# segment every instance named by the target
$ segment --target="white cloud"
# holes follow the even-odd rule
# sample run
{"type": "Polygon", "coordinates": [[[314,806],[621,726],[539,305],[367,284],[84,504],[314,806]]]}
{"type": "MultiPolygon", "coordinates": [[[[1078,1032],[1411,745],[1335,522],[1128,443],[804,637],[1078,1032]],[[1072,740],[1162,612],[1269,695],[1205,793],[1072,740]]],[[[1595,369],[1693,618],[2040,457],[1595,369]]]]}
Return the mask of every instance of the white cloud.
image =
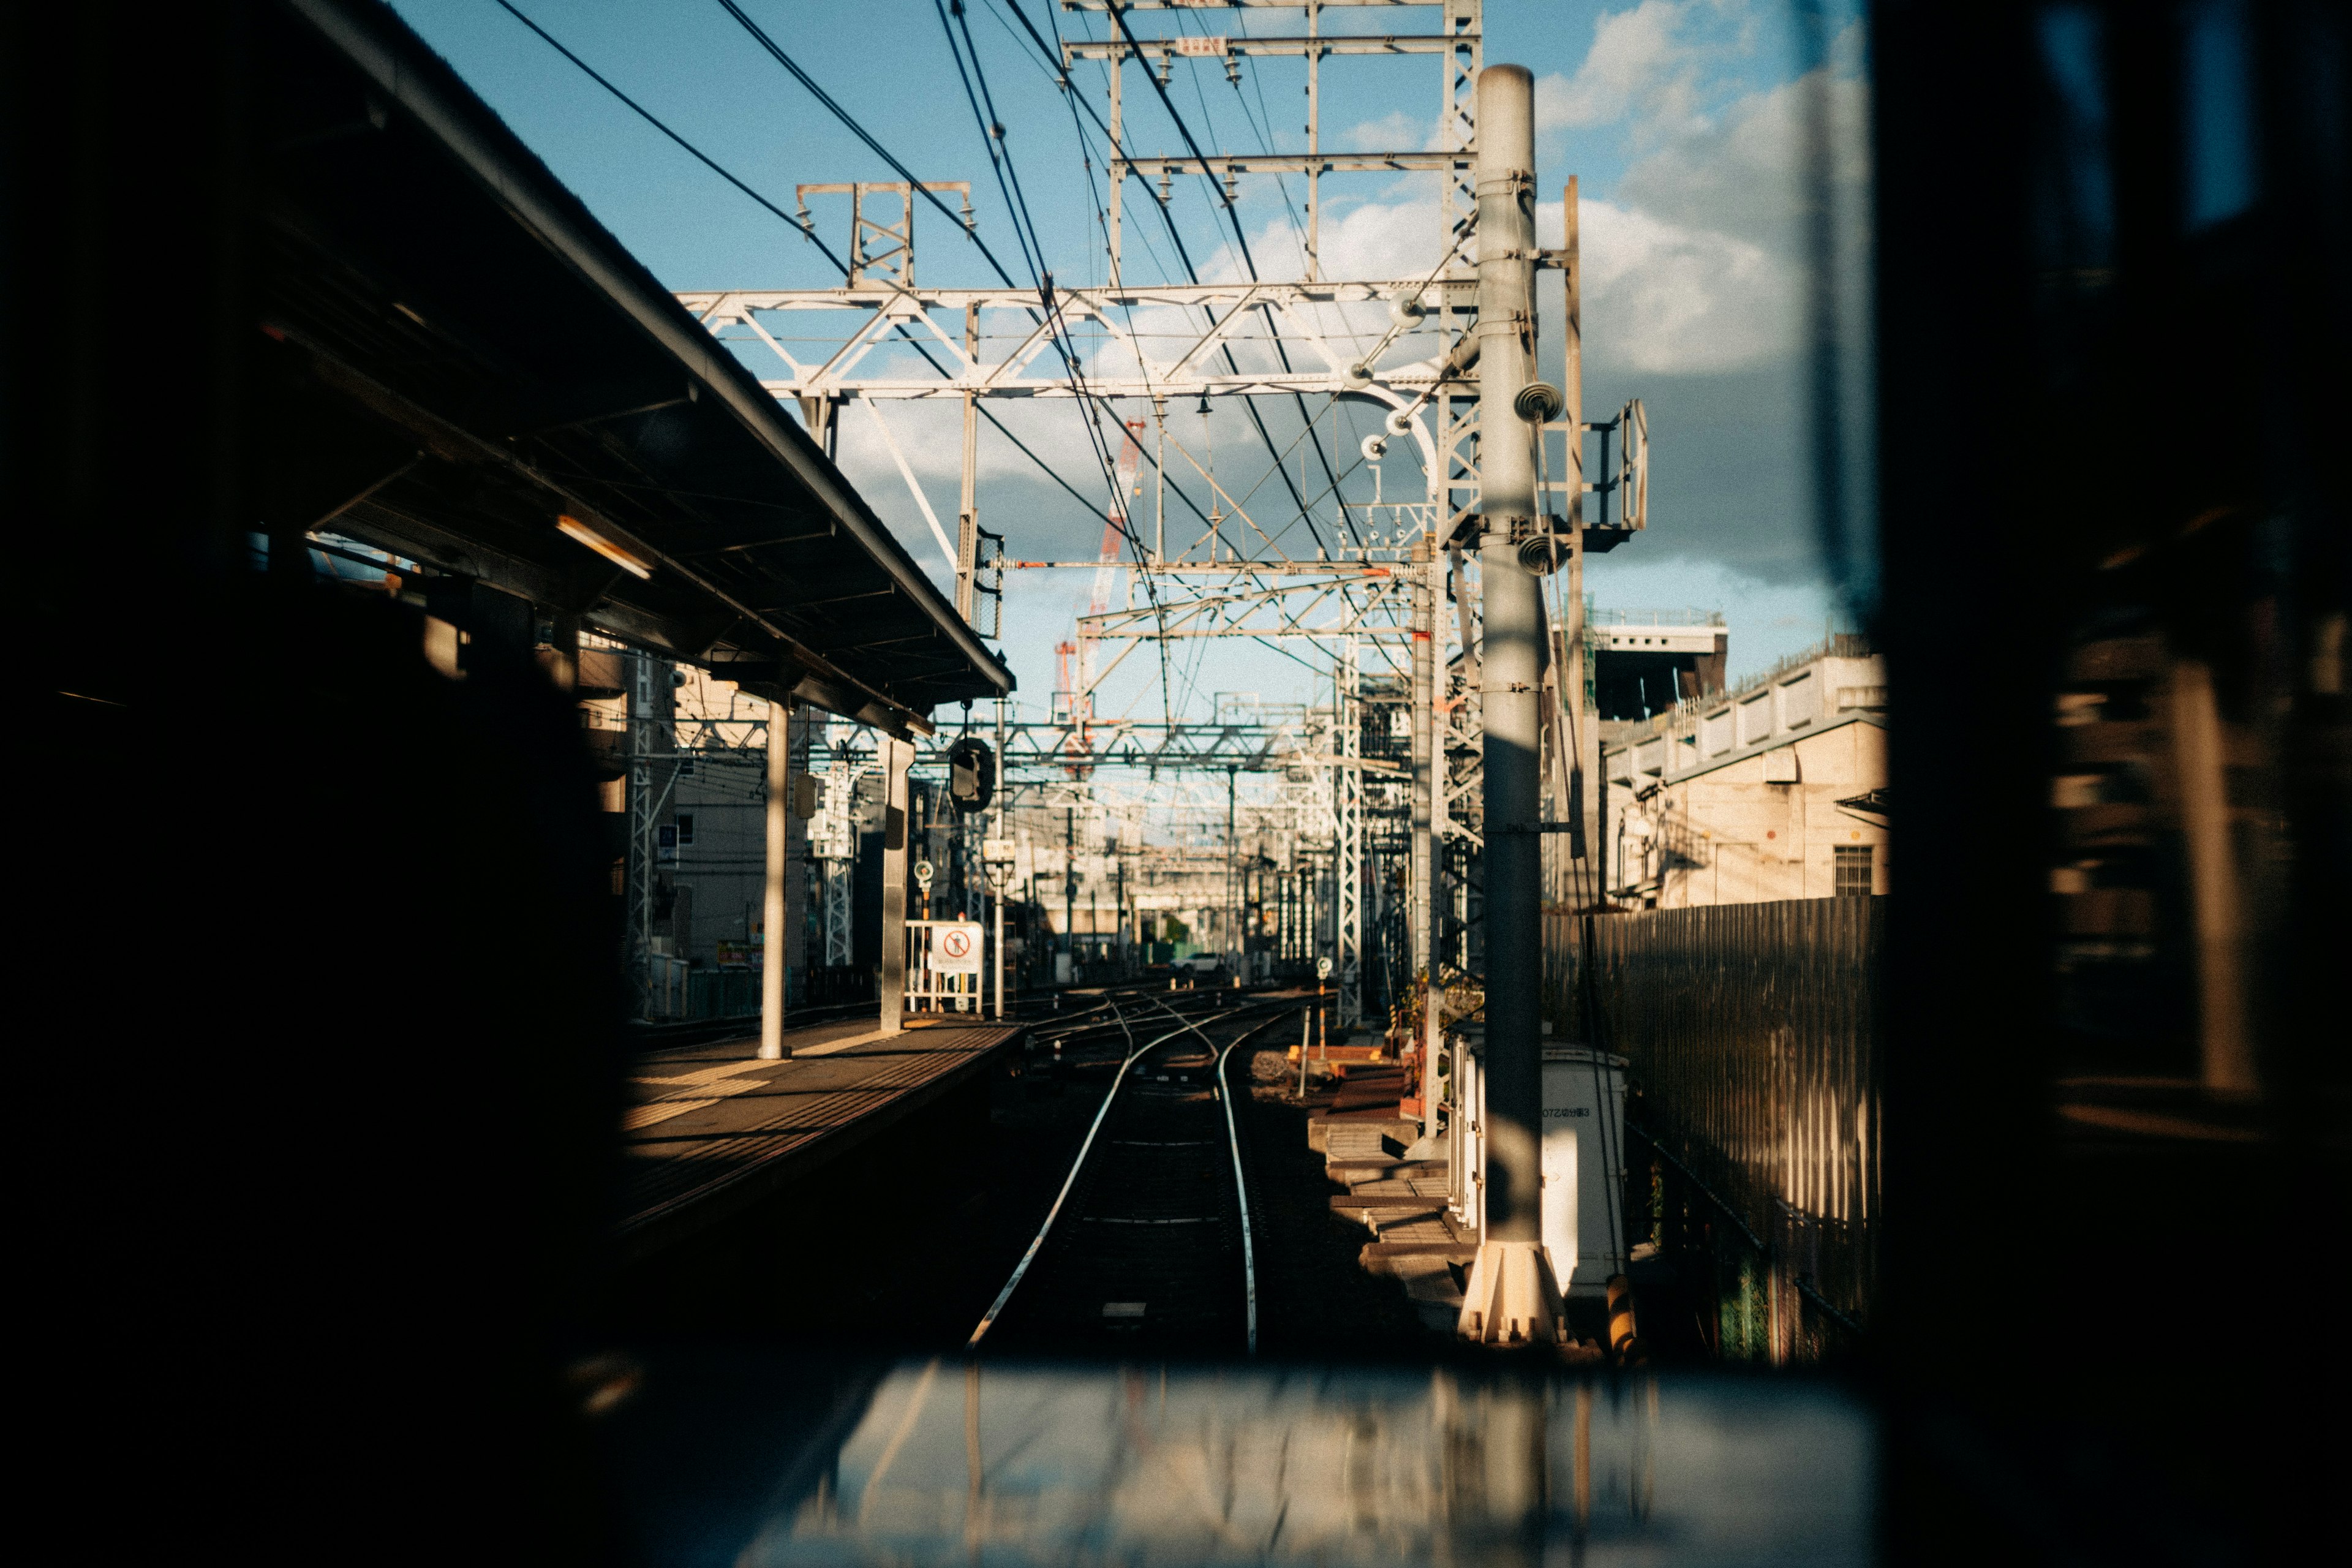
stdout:
{"type": "Polygon", "coordinates": [[[1603,201],[1580,202],[1585,335],[1592,357],[1639,371],[1664,374],[1714,374],[1749,368],[1787,352],[1793,345],[1798,309],[1797,278],[1787,261],[1752,241],[1704,226],[1678,225],[1644,211],[1603,201]]]}
{"type": "MultiPolygon", "coordinates": [[[[1555,129],[1621,123],[1641,153],[1606,200],[1581,204],[1588,353],[1638,371],[1702,374],[1749,369],[1792,351],[1802,329],[1803,235],[1800,226],[1812,195],[1806,176],[1808,114],[1816,93],[1825,94],[1829,122],[1827,186],[1836,221],[1840,279],[1860,282],[1867,237],[1867,85],[1860,79],[1861,38],[1858,24],[1838,38],[1830,65],[1790,81],[1727,97],[1709,73],[1752,51],[1757,20],[1734,0],[1644,0],[1635,8],[1602,17],[1591,52],[1573,78],[1552,77],[1538,84],[1538,121],[1555,129]]],[[[1552,205],[1538,221],[1556,244],[1559,207],[1552,205]]]]}
{"type": "Polygon", "coordinates": [[[1604,14],[1596,24],[1593,44],[1573,77],[1549,73],[1536,83],[1536,112],[1538,132],[1593,128],[1629,120],[1646,137],[1701,123],[1711,68],[1749,52],[1753,26],[1739,0],[1643,0],[1632,10],[1604,14]]]}
{"type": "Polygon", "coordinates": [[[1399,109],[1380,118],[1361,122],[1343,133],[1342,143],[1356,150],[1369,152],[1415,151],[1431,149],[1436,145],[1436,125],[1426,117],[1417,117],[1399,109]]]}
{"type": "Polygon", "coordinates": [[[1320,237],[1324,277],[1339,279],[1400,279],[1427,276],[1443,255],[1436,201],[1432,197],[1391,203],[1367,203],[1325,217],[1320,237]]]}
{"type": "Polygon", "coordinates": [[[1619,199],[1676,222],[1705,224],[1773,247],[1790,246],[1804,204],[1805,123],[1810,94],[1826,91],[1830,130],[1826,174],[1841,208],[1857,214],[1867,185],[1867,86],[1852,75],[1817,71],[1733,101],[1707,126],[1695,128],[1648,153],[1629,169],[1616,188],[1619,199]]]}
{"type": "MultiPolygon", "coordinates": [[[[1587,198],[1580,205],[1587,353],[1593,363],[1658,374],[1714,374],[1751,368],[1790,351],[1800,324],[1800,273],[1778,227],[1766,224],[1718,226],[1706,222],[1707,201],[1673,204],[1671,217],[1647,206],[1587,198]]],[[[1435,200],[1408,199],[1360,205],[1324,224],[1322,234],[1325,277],[1384,280],[1424,278],[1441,255],[1435,200]]],[[[1252,249],[1264,278],[1297,278],[1304,252],[1288,224],[1276,222],[1252,235],[1252,249]]],[[[1325,329],[1369,341],[1386,330],[1387,310],[1377,305],[1320,308],[1313,313],[1325,329]]],[[[1562,210],[1557,202],[1539,205],[1537,226],[1546,244],[1559,243],[1562,210]]],[[[1138,317],[1138,329],[1148,333],[1183,330],[1193,324],[1167,312],[1138,317]]],[[[1384,357],[1391,364],[1433,353],[1429,339],[1409,336],[1384,357]]],[[[1235,351],[1244,366],[1272,362],[1244,342],[1235,351]]],[[[1107,353],[1096,363],[1107,370],[1115,363],[1107,353]]]]}
{"type": "MultiPolygon", "coordinates": [[[[1661,374],[1710,374],[1750,368],[1790,350],[1799,322],[1799,274],[1787,246],[1762,237],[1671,216],[1629,203],[1586,199],[1580,205],[1587,353],[1595,362],[1661,374]]],[[[1323,226],[1324,275],[1346,279],[1405,279],[1426,276],[1441,254],[1435,201],[1411,199],[1359,205],[1323,226]]],[[[1275,224],[1251,237],[1262,277],[1297,277],[1302,247],[1286,224],[1275,224]]],[[[1386,310],[1371,306],[1322,308],[1315,313],[1327,328],[1372,338],[1386,328],[1386,310]]],[[[1538,206],[1538,233],[1554,245],[1561,233],[1561,209],[1556,201],[1538,206]]],[[[1390,353],[1389,363],[1426,355],[1430,343],[1414,337],[1390,353]]],[[[1138,322],[1145,331],[1174,330],[1173,317],[1138,322]]],[[[1254,363],[1258,351],[1238,348],[1244,363],[1254,363]]]]}

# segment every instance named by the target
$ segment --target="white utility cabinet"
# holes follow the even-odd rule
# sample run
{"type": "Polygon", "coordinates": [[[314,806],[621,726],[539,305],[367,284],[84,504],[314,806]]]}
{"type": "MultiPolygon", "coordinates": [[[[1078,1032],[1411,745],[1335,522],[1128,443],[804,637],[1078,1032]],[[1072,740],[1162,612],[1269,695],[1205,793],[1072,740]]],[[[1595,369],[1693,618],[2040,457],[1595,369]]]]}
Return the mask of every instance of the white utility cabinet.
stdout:
{"type": "Polygon", "coordinates": [[[1445,1047],[1450,1068],[1447,1091],[1450,1098],[1449,1178],[1453,1210],[1461,1226],[1472,1236],[1483,1237],[1483,1083],[1480,1071],[1484,1028],[1475,1026],[1449,1033],[1445,1047]]]}
{"type": "Polygon", "coordinates": [[[1557,1280],[1569,1296],[1603,1297],[1608,1279],[1625,1269],[1625,1217],[1621,1209],[1624,1170],[1623,1081],[1624,1058],[1584,1047],[1547,1046],[1543,1050],[1541,1164],[1543,1177],[1541,1237],[1557,1280]]]}

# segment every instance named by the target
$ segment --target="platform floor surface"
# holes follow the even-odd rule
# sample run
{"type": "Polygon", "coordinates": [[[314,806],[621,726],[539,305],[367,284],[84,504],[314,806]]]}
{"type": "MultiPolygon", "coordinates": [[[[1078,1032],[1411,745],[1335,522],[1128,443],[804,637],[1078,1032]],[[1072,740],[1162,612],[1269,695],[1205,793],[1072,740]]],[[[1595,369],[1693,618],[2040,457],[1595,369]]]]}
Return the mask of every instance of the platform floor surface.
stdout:
{"type": "Polygon", "coordinates": [[[1426,1328],[1448,1332],[1458,1321],[1464,1299],[1458,1271],[1475,1258],[1477,1237],[1453,1215],[1446,1141],[1440,1139],[1414,1152],[1419,1124],[1404,1115],[1402,1100],[1407,1083],[1402,1068],[1390,1064],[1348,1065],[1343,1078],[1318,1096],[1323,1104],[1310,1110],[1310,1142],[1325,1153],[1327,1176],[1344,1192],[1328,1199],[1334,1214],[1364,1226],[1370,1237],[1359,1257],[1364,1268],[1402,1280],[1426,1328]]]}
{"type": "Polygon", "coordinates": [[[861,1124],[908,1111],[979,1068],[983,1060],[1022,1033],[1023,1025],[985,1023],[920,1026],[885,1036],[870,1017],[786,1032],[787,1059],[760,1061],[754,1037],[674,1048],[637,1058],[631,1081],[633,1102],[624,1119],[625,1173],[620,1228],[625,1253],[639,1257],[734,1200],[756,1196],[791,1166],[810,1164],[831,1152],[819,1146],[857,1141],[861,1124]]]}

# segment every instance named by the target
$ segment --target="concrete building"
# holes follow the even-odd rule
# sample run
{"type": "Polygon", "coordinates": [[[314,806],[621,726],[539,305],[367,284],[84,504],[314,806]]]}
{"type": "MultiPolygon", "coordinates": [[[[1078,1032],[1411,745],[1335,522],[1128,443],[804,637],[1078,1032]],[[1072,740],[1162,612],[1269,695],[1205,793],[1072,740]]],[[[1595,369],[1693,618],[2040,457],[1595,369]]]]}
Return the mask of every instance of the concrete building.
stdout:
{"type": "Polygon", "coordinates": [[[1645,720],[1608,724],[1602,731],[1604,847],[1610,895],[1619,903],[1652,908],[1885,893],[1889,878],[1885,715],[1887,700],[1884,662],[1858,636],[1840,635],[1717,695],[1686,702],[1645,720]]]}
{"type": "MultiPolygon", "coordinates": [[[[667,820],[657,826],[656,858],[673,889],[672,951],[696,969],[756,971],[767,937],[764,922],[767,703],[702,670],[681,665],[672,700],[677,752],[667,820]]],[[[791,994],[797,998],[806,923],[806,824],[796,815],[787,814],[786,960],[791,994]]],[[[789,769],[794,775],[805,770],[807,734],[815,717],[803,710],[793,722],[789,769]]]]}
{"type": "MultiPolygon", "coordinates": [[[[600,782],[612,853],[612,891],[625,898],[650,959],[678,965],[680,973],[658,990],[655,1016],[748,1016],[760,1006],[758,977],[765,949],[766,725],[771,704],[694,666],[587,635],[578,651],[573,689],[583,734],[600,782]],[[641,890],[631,882],[633,864],[646,884],[641,890]]],[[[785,959],[788,999],[797,1004],[805,994],[806,933],[811,925],[807,824],[789,812],[786,822],[785,959]]],[[[789,770],[795,777],[804,770],[810,737],[822,716],[799,706],[790,736],[789,770]]]]}
{"type": "Polygon", "coordinates": [[[1719,610],[1595,610],[1588,613],[1587,641],[1591,653],[1594,711],[1602,722],[1641,720],[1673,709],[1678,702],[1700,700],[1724,690],[1728,653],[1727,619],[1719,610]]]}

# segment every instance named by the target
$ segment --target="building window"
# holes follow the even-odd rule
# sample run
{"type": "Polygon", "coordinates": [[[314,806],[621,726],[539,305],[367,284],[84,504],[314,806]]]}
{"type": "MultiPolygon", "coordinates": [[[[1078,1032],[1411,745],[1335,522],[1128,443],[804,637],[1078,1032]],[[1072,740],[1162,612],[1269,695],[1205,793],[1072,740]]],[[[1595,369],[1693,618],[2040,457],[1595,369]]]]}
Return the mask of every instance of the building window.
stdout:
{"type": "Polygon", "coordinates": [[[1834,894],[1839,897],[1868,897],[1873,891],[1874,846],[1834,846],[1834,894]]]}
{"type": "Polygon", "coordinates": [[[676,817],[677,844],[682,847],[692,846],[695,842],[695,816],[690,814],[680,813],[676,817]]]}

